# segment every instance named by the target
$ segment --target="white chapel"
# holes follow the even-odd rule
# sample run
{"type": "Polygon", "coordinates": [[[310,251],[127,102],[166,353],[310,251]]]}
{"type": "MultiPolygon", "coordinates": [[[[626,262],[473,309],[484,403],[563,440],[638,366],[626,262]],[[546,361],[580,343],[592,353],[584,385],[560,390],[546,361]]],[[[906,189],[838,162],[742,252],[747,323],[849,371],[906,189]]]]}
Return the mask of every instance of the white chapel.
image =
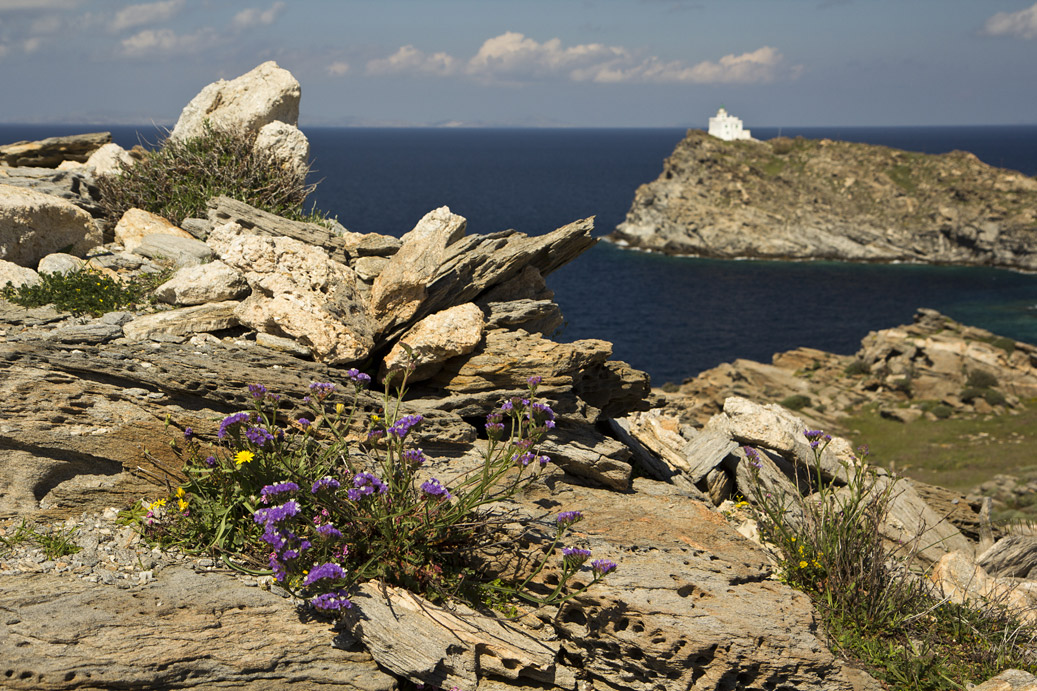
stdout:
{"type": "Polygon", "coordinates": [[[741,119],[728,114],[725,108],[721,107],[718,111],[716,116],[709,118],[709,125],[708,134],[726,141],[739,140],[752,140],[750,130],[743,128],[743,123],[741,119]]]}

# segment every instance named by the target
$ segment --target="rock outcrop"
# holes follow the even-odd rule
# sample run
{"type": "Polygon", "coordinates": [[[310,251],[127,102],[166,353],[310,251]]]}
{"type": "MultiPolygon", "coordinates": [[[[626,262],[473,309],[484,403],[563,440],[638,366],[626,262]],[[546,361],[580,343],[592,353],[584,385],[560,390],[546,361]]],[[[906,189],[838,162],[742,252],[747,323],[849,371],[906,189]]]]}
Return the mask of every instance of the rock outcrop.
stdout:
{"type": "Polygon", "coordinates": [[[624,246],[673,254],[725,258],[820,259],[878,262],[902,261],[978,265],[1037,270],[1037,180],[1017,172],[993,168],[966,152],[928,155],[857,143],[780,138],[764,142],[744,141],[727,142],[692,129],[666,160],[660,178],[639,188],[627,217],[607,239],[624,246]]]}

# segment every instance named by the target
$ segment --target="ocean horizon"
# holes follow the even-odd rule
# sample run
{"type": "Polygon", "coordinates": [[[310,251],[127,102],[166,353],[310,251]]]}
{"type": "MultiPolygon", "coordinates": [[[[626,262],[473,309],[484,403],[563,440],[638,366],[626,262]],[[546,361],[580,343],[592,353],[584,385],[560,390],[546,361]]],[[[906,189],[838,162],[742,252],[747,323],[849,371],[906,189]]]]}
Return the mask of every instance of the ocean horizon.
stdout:
{"type": "MultiPolygon", "coordinates": [[[[679,382],[715,365],[742,357],[767,362],[774,353],[804,346],[850,355],[869,331],[909,323],[918,307],[934,308],[961,322],[1037,344],[1037,276],[999,269],[924,265],[717,260],[674,257],[622,249],[601,243],[547,278],[566,319],[556,339],[600,338],[614,343],[613,357],[650,373],[653,383],[679,382]]],[[[638,186],[658,177],[665,159],[687,131],[683,128],[417,128],[303,127],[310,140],[317,189],[309,201],[353,231],[403,235],[429,210],[445,205],[468,219],[468,233],[489,233],[510,228],[536,236],[586,216],[595,216],[595,236],[605,235],[623,220],[638,186]]],[[[857,141],[928,153],[969,150],[986,163],[1037,175],[1037,125],[1012,126],[752,128],[753,137],[799,136],[857,141]]],[[[0,143],[108,129],[123,147],[161,139],[155,126],[0,125],[0,143]]]]}

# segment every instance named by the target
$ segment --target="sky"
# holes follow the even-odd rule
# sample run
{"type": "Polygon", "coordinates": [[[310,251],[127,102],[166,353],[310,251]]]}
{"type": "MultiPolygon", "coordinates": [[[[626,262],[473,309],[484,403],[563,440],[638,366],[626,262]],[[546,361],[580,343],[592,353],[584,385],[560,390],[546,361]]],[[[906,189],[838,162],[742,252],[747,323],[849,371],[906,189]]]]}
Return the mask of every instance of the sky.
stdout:
{"type": "Polygon", "coordinates": [[[135,3],[100,0],[0,0],[0,123],[173,124],[188,101],[210,81],[233,78],[270,59],[289,70],[302,85],[300,126],[457,126],[703,127],[721,104],[751,127],[1037,124],[1037,4],[1031,0],[291,0],[169,0],[135,3]]]}

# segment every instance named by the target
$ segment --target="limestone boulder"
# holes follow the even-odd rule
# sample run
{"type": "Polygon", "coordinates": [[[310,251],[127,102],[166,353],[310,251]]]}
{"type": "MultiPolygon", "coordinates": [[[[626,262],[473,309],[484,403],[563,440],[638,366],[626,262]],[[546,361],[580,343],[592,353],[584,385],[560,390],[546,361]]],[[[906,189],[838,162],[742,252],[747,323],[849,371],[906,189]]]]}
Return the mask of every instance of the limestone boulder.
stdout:
{"type": "Polygon", "coordinates": [[[220,261],[216,260],[210,263],[194,266],[186,266],[177,271],[170,280],[158,287],[154,292],[155,298],[166,303],[185,306],[239,299],[245,297],[249,289],[242,273],[220,261]]]}
{"type": "Polygon", "coordinates": [[[218,128],[255,133],[264,126],[275,121],[296,125],[298,120],[301,91],[299,83],[288,71],[281,68],[274,61],[268,61],[239,77],[230,81],[220,80],[204,87],[184,108],[170,136],[171,140],[178,141],[197,137],[203,135],[206,121],[218,128]]]}
{"type": "Polygon", "coordinates": [[[76,271],[84,266],[84,260],[69,254],[63,253],[53,253],[42,258],[39,263],[37,269],[38,273],[55,273],[66,274],[76,271]]]}
{"type": "Polygon", "coordinates": [[[253,146],[254,150],[268,156],[300,179],[304,179],[309,169],[309,142],[305,135],[294,125],[279,121],[275,121],[263,126],[259,131],[253,146]]]}
{"type": "Polygon", "coordinates": [[[118,174],[133,165],[134,160],[129,152],[114,142],[110,142],[95,150],[86,161],[84,165],[93,169],[93,174],[97,176],[118,174]]]}
{"type": "Polygon", "coordinates": [[[10,144],[0,145],[0,163],[13,167],[33,167],[56,168],[63,162],[84,163],[92,153],[111,141],[111,132],[98,132],[85,134],[54,137],[36,141],[21,141],[10,144]]]}
{"type": "Polygon", "coordinates": [[[953,550],[940,558],[929,573],[929,577],[945,597],[956,603],[974,602],[996,602],[1005,606],[1022,621],[1037,625],[1037,581],[1023,581],[991,575],[981,566],[975,563],[968,554],[953,550]]]}
{"type": "Polygon", "coordinates": [[[466,219],[450,212],[449,208],[444,206],[434,210],[425,215],[414,228],[401,238],[401,246],[373,282],[370,302],[371,312],[379,327],[379,332],[384,332],[397,325],[405,322],[413,317],[427,295],[427,284],[439,269],[446,254],[446,248],[460,239],[465,233],[466,219]]]}
{"type": "Polygon", "coordinates": [[[40,278],[37,272],[30,268],[21,266],[5,260],[0,260],[0,287],[4,287],[9,283],[15,288],[25,285],[31,286],[39,283],[40,278]]]}
{"type": "Polygon", "coordinates": [[[424,380],[434,375],[447,359],[472,352],[482,339],[484,328],[483,312],[473,303],[465,303],[431,315],[420,321],[402,337],[383,360],[382,375],[391,370],[413,364],[414,369],[407,380],[414,382],[424,380]],[[410,348],[410,355],[404,345],[410,348]]]}
{"type": "Polygon", "coordinates": [[[45,255],[70,247],[73,254],[80,254],[101,243],[101,233],[92,220],[91,215],[70,202],[38,191],[4,184],[0,184],[0,259],[33,268],[45,255]]]}
{"type": "Polygon", "coordinates": [[[215,227],[208,241],[225,264],[242,272],[253,293],[238,308],[237,317],[245,326],[277,336],[295,338],[312,351],[315,358],[330,364],[352,363],[365,358],[374,346],[374,326],[368,315],[365,299],[358,286],[359,280],[349,267],[330,258],[325,250],[287,237],[256,236],[246,233],[234,222],[215,227]]]}
{"type": "Polygon", "coordinates": [[[140,316],[123,326],[124,335],[131,340],[141,340],[152,339],[163,336],[189,336],[197,333],[219,331],[238,325],[236,310],[240,303],[236,301],[225,301],[188,307],[140,316]]]}
{"type": "Polygon", "coordinates": [[[114,232],[116,242],[124,246],[127,251],[135,251],[143,242],[145,237],[154,234],[163,234],[188,239],[193,239],[192,235],[181,229],[162,216],[140,209],[133,208],[126,211],[117,223],[114,232]]]}
{"type": "Polygon", "coordinates": [[[195,266],[211,261],[215,255],[211,248],[205,243],[193,237],[186,237],[163,233],[154,233],[144,237],[138,245],[134,248],[133,252],[162,264],[171,265],[178,267],[195,266]]]}

